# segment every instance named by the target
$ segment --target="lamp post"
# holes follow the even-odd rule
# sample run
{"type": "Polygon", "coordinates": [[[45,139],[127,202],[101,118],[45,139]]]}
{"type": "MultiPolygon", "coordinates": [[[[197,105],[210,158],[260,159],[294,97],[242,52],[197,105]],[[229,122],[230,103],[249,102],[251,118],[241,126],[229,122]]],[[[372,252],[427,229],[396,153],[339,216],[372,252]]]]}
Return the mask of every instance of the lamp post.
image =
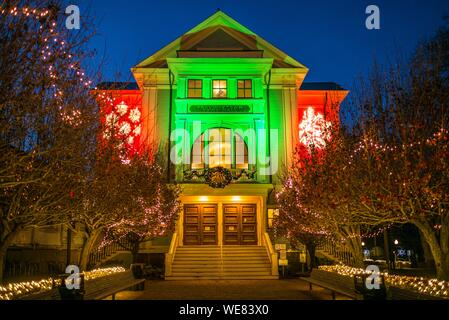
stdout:
{"type": "Polygon", "coordinates": [[[384,228],[384,249],[385,260],[386,262],[388,272],[392,271],[391,270],[390,261],[390,250],[388,233],[387,228],[384,228]]]}
{"type": "Polygon", "coordinates": [[[397,247],[399,243],[399,242],[396,238],[394,241],[395,248],[394,253],[394,265],[396,268],[397,255],[397,251],[398,251],[397,247]]]}

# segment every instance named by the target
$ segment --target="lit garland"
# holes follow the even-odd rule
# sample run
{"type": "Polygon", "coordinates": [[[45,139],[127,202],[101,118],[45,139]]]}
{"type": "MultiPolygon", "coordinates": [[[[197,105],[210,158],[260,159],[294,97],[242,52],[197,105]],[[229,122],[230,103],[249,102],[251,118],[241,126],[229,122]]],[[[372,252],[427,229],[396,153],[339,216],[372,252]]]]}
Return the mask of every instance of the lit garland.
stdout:
{"type": "Polygon", "coordinates": [[[357,234],[358,233],[348,235],[347,239],[348,238],[352,239],[357,238],[363,239],[370,238],[375,238],[382,234],[385,230],[389,230],[393,225],[394,224],[388,224],[387,226],[383,227],[380,228],[373,232],[369,233],[357,234]]]}
{"type": "MultiPolygon", "coordinates": [[[[12,300],[29,294],[51,290],[55,286],[60,286],[60,280],[49,277],[51,278],[43,279],[38,281],[34,281],[15,283],[11,283],[5,286],[0,286],[0,300],[12,300]]],[[[109,268],[97,269],[85,272],[83,272],[86,281],[91,280],[105,276],[127,271],[122,267],[111,267],[109,268]]]]}
{"type": "MultiPolygon", "coordinates": [[[[380,273],[385,276],[385,281],[387,285],[413,290],[425,294],[442,298],[449,298],[449,282],[436,279],[430,279],[419,277],[393,275],[386,273],[380,273]]],[[[330,272],[335,272],[341,275],[353,277],[357,275],[368,274],[372,273],[361,268],[356,268],[340,264],[339,265],[325,266],[320,266],[319,269],[330,272]]]]}

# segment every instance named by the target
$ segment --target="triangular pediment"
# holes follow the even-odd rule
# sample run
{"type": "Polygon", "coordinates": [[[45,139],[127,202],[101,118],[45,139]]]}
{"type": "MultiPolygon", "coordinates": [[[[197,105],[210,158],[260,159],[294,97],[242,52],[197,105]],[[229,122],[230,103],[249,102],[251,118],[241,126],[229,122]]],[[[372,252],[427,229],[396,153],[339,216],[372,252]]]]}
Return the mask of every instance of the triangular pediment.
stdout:
{"type": "Polygon", "coordinates": [[[247,57],[272,58],[274,62],[272,67],[279,68],[293,68],[308,69],[300,63],[272,45],[221,11],[217,12],[192,29],[137,65],[134,69],[145,68],[166,68],[166,58],[189,57],[203,57],[207,56],[224,57],[247,57]],[[208,55],[202,54],[204,52],[209,52],[208,55]],[[224,56],[223,52],[230,52],[224,56]]]}
{"type": "Polygon", "coordinates": [[[206,28],[198,32],[188,34],[182,37],[180,50],[193,50],[197,51],[218,50],[257,50],[257,45],[255,36],[248,35],[231,28],[223,26],[214,26],[212,27],[206,28]]]}

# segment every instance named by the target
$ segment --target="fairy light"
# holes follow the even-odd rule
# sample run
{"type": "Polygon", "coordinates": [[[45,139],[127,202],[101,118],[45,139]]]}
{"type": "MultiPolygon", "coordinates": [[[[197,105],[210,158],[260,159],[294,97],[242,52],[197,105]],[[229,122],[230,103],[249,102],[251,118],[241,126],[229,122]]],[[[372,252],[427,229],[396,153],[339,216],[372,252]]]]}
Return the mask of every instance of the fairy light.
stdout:
{"type": "MultiPolygon", "coordinates": [[[[125,216],[119,220],[107,226],[105,234],[98,248],[98,250],[114,243],[120,243],[127,238],[128,234],[135,234],[141,239],[145,239],[164,236],[169,229],[174,216],[179,212],[180,203],[176,196],[168,203],[162,188],[165,187],[163,183],[158,183],[155,190],[154,195],[149,203],[142,198],[136,200],[141,205],[141,209],[129,218],[125,216]]],[[[154,164],[152,171],[161,171],[162,169],[158,164],[154,164]]]]}
{"type": "MultiPolygon", "coordinates": [[[[51,290],[55,286],[60,286],[60,279],[56,279],[49,277],[51,278],[43,279],[38,281],[34,281],[15,283],[11,283],[4,286],[0,286],[0,300],[11,300],[19,298],[23,296],[28,295],[34,293],[47,291],[51,290]]],[[[98,278],[126,271],[126,269],[122,267],[111,267],[109,268],[105,268],[90,270],[92,271],[83,272],[86,281],[92,280],[98,278]]]]}
{"type": "MultiPolygon", "coordinates": [[[[386,273],[381,273],[385,278],[386,285],[417,291],[420,293],[442,298],[449,298],[449,281],[439,280],[434,278],[432,279],[421,277],[417,277],[398,275],[394,275],[386,273]]],[[[368,274],[372,273],[364,269],[351,267],[343,264],[337,264],[339,265],[325,266],[319,266],[318,268],[325,271],[338,273],[339,274],[345,276],[353,277],[357,275],[368,274]]]]}
{"type": "MultiPolygon", "coordinates": [[[[86,78],[85,72],[79,67],[79,63],[73,61],[74,56],[66,51],[68,41],[64,38],[65,34],[61,35],[58,31],[58,22],[53,18],[49,9],[33,8],[25,6],[21,7],[15,6],[8,10],[3,8],[0,14],[10,16],[11,23],[24,24],[23,18],[33,26],[39,27],[39,32],[36,33],[37,41],[42,41],[46,44],[41,51],[41,58],[44,64],[51,64],[54,56],[65,60],[69,70],[73,70],[73,76],[77,78],[78,83],[88,90],[92,85],[92,81],[86,78]]],[[[60,105],[64,105],[63,101],[64,95],[58,84],[60,80],[58,73],[64,72],[60,68],[57,72],[52,64],[46,68],[50,82],[50,86],[54,92],[53,97],[58,100],[60,105]]],[[[72,126],[79,124],[81,113],[79,110],[61,110],[60,117],[67,123],[72,126]]]]}

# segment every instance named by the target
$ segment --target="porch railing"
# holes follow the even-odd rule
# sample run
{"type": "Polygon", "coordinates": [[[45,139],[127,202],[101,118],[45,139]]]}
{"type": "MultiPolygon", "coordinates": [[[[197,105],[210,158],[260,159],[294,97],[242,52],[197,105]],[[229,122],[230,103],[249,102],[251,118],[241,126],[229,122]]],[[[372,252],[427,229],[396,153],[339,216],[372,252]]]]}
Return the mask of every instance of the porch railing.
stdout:
{"type": "Polygon", "coordinates": [[[338,245],[334,242],[330,240],[327,239],[320,243],[320,244],[317,248],[317,250],[319,250],[325,254],[329,255],[333,259],[343,263],[350,266],[354,266],[355,265],[355,261],[352,254],[348,248],[347,248],[343,245],[338,245]]]}
{"type": "Polygon", "coordinates": [[[265,231],[263,238],[263,242],[266,249],[271,265],[271,271],[272,275],[277,276],[279,275],[278,264],[278,256],[276,251],[274,251],[269,234],[265,231]]]}
{"type": "Polygon", "coordinates": [[[172,274],[172,266],[177,248],[179,243],[179,237],[178,232],[174,232],[171,240],[169,250],[165,255],[165,276],[171,276],[172,274]]]}
{"type": "Polygon", "coordinates": [[[129,240],[120,240],[120,242],[113,242],[107,245],[100,248],[95,249],[90,253],[88,265],[88,270],[99,266],[102,262],[111,257],[115,254],[122,251],[123,252],[130,251],[125,248],[129,248],[131,244],[129,240]]]}

